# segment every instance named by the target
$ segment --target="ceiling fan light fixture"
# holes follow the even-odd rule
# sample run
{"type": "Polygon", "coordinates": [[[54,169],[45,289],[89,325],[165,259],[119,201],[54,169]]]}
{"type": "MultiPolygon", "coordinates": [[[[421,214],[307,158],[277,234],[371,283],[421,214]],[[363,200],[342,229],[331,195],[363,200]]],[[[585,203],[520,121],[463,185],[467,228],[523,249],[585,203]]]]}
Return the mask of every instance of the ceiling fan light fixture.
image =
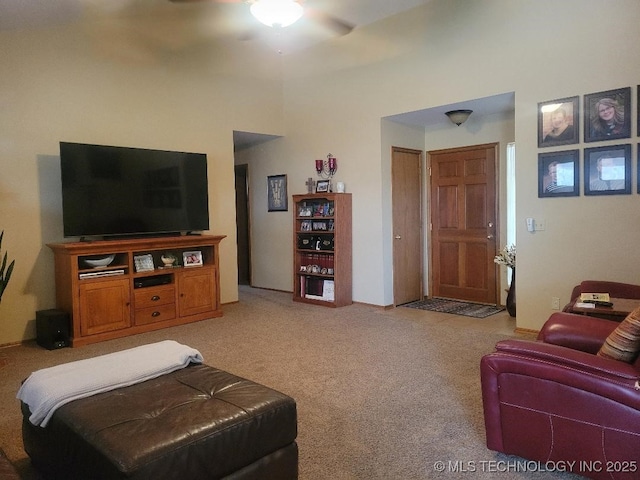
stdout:
{"type": "Polygon", "coordinates": [[[459,126],[465,122],[473,111],[471,110],[453,110],[445,113],[449,118],[452,122],[459,126]]]}
{"type": "Polygon", "coordinates": [[[291,0],[257,0],[251,5],[250,10],[252,14],[257,20],[266,25],[272,27],[276,26],[281,27],[286,27],[296,22],[303,15],[303,7],[297,1],[291,0]]]}

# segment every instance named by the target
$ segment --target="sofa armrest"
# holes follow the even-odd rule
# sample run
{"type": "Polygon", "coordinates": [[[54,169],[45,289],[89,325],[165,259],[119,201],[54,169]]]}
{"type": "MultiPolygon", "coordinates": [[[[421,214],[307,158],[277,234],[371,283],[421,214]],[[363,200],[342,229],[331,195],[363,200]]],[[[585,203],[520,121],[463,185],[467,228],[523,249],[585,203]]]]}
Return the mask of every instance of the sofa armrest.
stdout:
{"type": "Polygon", "coordinates": [[[591,280],[586,280],[580,283],[580,293],[601,292],[609,293],[611,297],[636,299],[640,298],[640,285],[609,281],[591,280]]]}
{"type": "Polygon", "coordinates": [[[496,351],[500,352],[521,355],[531,360],[535,359],[589,374],[599,376],[607,380],[621,383],[636,388],[640,388],[636,383],[640,377],[640,373],[634,365],[602,357],[563,346],[527,340],[511,339],[513,340],[504,340],[496,344],[496,351]]]}
{"type": "Polygon", "coordinates": [[[571,349],[596,354],[604,342],[609,335],[621,323],[614,321],[588,316],[562,312],[558,312],[551,315],[545,323],[539,333],[537,339],[545,343],[563,346],[571,349]]]}
{"type": "MultiPolygon", "coordinates": [[[[586,431],[582,427],[592,426],[595,431],[592,451],[598,451],[603,430],[625,432],[640,422],[640,389],[638,385],[640,370],[635,366],[557,345],[534,341],[512,339],[499,342],[495,352],[482,356],[480,368],[487,448],[536,460],[548,459],[548,451],[555,451],[554,442],[559,439],[558,447],[560,452],[573,449],[570,444],[563,449],[559,444],[586,431]],[[537,442],[530,442],[533,435],[537,442]]],[[[613,436],[615,446],[612,451],[636,451],[618,447],[629,444],[629,438],[621,436],[618,442],[613,436]]]]}

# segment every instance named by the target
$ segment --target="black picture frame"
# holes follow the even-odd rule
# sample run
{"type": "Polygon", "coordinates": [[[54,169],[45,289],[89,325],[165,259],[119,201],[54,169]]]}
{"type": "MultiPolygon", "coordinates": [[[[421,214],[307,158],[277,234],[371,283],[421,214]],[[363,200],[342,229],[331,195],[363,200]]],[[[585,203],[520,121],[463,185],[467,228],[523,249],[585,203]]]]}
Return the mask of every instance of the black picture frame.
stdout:
{"type": "Polygon", "coordinates": [[[573,150],[542,153],[538,153],[538,198],[551,197],[562,197],[579,196],[579,149],[573,150]]]}
{"type": "Polygon", "coordinates": [[[636,97],[637,101],[637,110],[636,108],[637,116],[637,123],[636,121],[637,127],[637,136],[640,136],[640,85],[638,85],[637,88],[637,92],[638,96],[636,97]]]}
{"type": "Polygon", "coordinates": [[[631,144],[620,145],[585,148],[584,153],[584,187],[585,195],[610,195],[631,194],[631,144]]]}
{"type": "Polygon", "coordinates": [[[636,164],[637,170],[637,193],[639,193],[640,195],[640,144],[638,144],[637,147],[637,160],[636,164]]]}
{"type": "Polygon", "coordinates": [[[538,103],[538,148],[575,144],[579,142],[579,96],[575,96],[538,103]]]}
{"type": "Polygon", "coordinates": [[[287,174],[281,174],[279,175],[267,176],[267,186],[268,212],[284,211],[288,211],[287,174]]]}
{"type": "Polygon", "coordinates": [[[318,180],[316,183],[316,193],[324,193],[329,192],[330,184],[330,180],[318,180]]]}
{"type": "Polygon", "coordinates": [[[632,115],[631,106],[631,87],[625,87],[619,89],[611,90],[585,95],[584,100],[584,142],[592,142],[626,138],[630,138],[631,128],[631,119],[632,115]],[[605,123],[609,120],[613,123],[609,126],[605,123]],[[611,116],[611,118],[602,118],[601,115],[611,116]]]}

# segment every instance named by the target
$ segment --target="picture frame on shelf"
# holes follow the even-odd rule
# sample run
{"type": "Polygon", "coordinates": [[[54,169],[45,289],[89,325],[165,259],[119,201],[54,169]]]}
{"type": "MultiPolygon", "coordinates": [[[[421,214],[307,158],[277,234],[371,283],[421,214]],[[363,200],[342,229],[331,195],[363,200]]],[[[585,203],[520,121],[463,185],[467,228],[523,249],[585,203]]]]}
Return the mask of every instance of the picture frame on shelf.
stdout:
{"type": "Polygon", "coordinates": [[[268,207],[268,212],[283,211],[288,211],[287,174],[282,174],[278,175],[267,176],[267,185],[268,207]]]}
{"type": "Polygon", "coordinates": [[[151,254],[145,254],[141,255],[134,255],[134,263],[135,269],[137,273],[151,271],[155,269],[153,258],[151,254]]]}
{"type": "Polygon", "coordinates": [[[565,151],[542,153],[538,154],[538,198],[551,197],[558,197],[579,196],[579,149],[565,151]]]}
{"type": "Polygon", "coordinates": [[[298,216],[301,217],[311,217],[312,215],[313,210],[312,206],[304,205],[303,205],[299,207],[298,216]]]}
{"type": "Polygon", "coordinates": [[[329,192],[330,180],[318,180],[316,183],[316,193],[324,193],[329,192]]]}
{"type": "Polygon", "coordinates": [[[202,266],[203,264],[202,251],[184,251],[183,254],[183,263],[184,267],[202,266]]]}
{"type": "Polygon", "coordinates": [[[579,142],[579,96],[575,96],[538,103],[538,148],[575,144],[579,142]]]}
{"type": "Polygon", "coordinates": [[[585,148],[584,153],[584,185],[585,195],[608,195],[631,194],[631,144],[623,145],[605,146],[601,147],[585,148]]]}
{"type": "Polygon", "coordinates": [[[584,142],[592,142],[625,138],[629,138],[631,130],[631,87],[626,87],[618,89],[584,95],[584,142]]]}

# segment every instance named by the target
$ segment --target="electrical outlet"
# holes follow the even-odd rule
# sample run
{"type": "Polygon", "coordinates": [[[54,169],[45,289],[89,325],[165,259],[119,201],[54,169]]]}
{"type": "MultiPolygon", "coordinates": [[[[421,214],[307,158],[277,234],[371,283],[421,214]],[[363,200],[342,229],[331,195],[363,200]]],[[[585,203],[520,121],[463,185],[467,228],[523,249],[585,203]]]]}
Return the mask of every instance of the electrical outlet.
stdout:
{"type": "Polygon", "coordinates": [[[543,219],[536,219],[535,222],[535,230],[538,231],[544,231],[546,228],[546,221],[543,219]]]}
{"type": "Polygon", "coordinates": [[[556,310],[560,310],[560,301],[559,297],[552,297],[551,300],[551,309],[556,310]]]}

